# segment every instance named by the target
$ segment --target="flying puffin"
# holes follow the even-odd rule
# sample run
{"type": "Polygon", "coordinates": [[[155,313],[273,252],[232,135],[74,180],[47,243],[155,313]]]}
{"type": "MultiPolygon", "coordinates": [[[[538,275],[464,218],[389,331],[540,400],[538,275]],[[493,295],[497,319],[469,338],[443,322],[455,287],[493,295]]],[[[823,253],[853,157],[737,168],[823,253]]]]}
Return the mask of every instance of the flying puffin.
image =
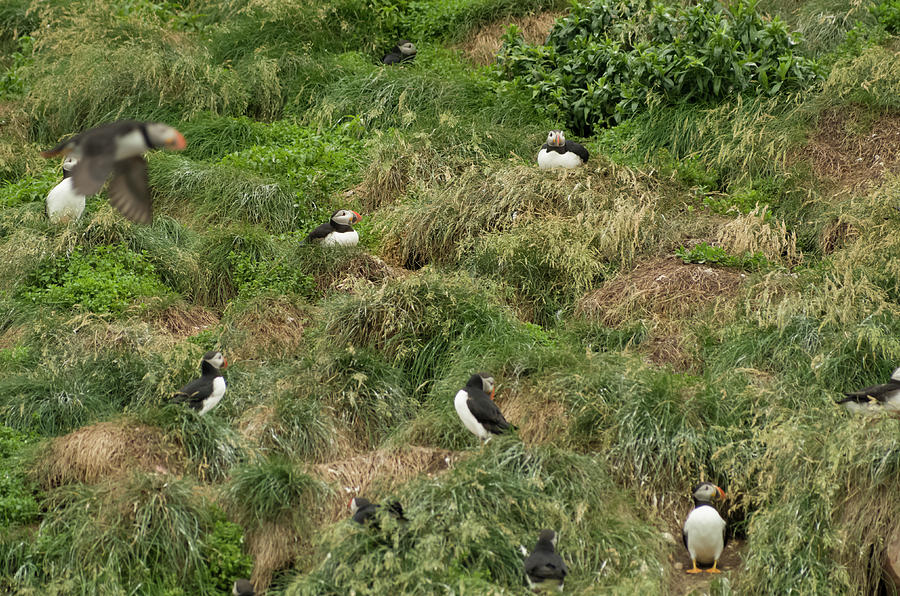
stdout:
{"type": "Polygon", "coordinates": [[[232,596],[254,596],[255,592],[254,588],[252,584],[249,580],[245,579],[239,579],[234,582],[232,592],[232,596]]]}
{"type": "Polygon", "coordinates": [[[181,150],[186,147],[186,141],[180,131],[161,123],[123,120],[102,125],[88,130],[74,136],[52,149],[40,153],[47,158],[60,155],[73,157],[77,162],[72,170],[72,185],[75,192],[87,196],[98,193],[107,178],[112,174],[108,189],[109,202],[129,220],[141,223],[150,223],[152,218],[152,203],[148,187],[147,164],[142,155],[149,149],[158,148],[181,150]]]}
{"type": "MultiPolygon", "coordinates": [[[[351,512],[351,519],[356,522],[364,525],[369,523],[378,524],[375,518],[376,510],[382,506],[372,503],[367,498],[357,497],[352,499],[349,504],[351,512]]],[[[387,510],[391,516],[400,521],[408,521],[404,516],[403,508],[399,502],[395,501],[391,501],[387,506],[387,510]]]]}
{"type": "Polygon", "coordinates": [[[850,411],[856,413],[873,413],[882,408],[891,411],[900,412],[900,368],[897,368],[892,374],[888,383],[868,387],[854,392],[844,393],[846,397],[836,403],[843,405],[850,411]]]}
{"type": "Polygon", "coordinates": [[[397,44],[391,51],[383,57],[382,62],[387,65],[391,65],[403,62],[411,61],[415,58],[417,50],[414,44],[407,40],[400,40],[397,44]]]}
{"type": "Polygon", "coordinates": [[[705,571],[709,573],[720,573],[717,564],[726,543],[725,529],[727,524],[712,505],[712,501],[717,495],[724,500],[726,495],[721,488],[708,482],[702,482],[695,487],[692,495],[695,506],[686,519],[683,527],[682,538],[691,558],[693,566],[687,573],[701,573],[697,563],[712,566],[705,571]]]}
{"type": "Polygon", "coordinates": [[[192,409],[197,410],[199,415],[203,415],[216,407],[226,392],[226,382],[220,370],[227,367],[227,361],[220,351],[213,350],[204,354],[201,364],[202,377],[192,381],[180,389],[173,398],[173,402],[180,403],[187,402],[192,409]]]}
{"type": "Polygon", "coordinates": [[[589,154],[584,146],[576,142],[566,140],[562,131],[556,130],[549,132],[546,143],[542,147],[537,157],[537,161],[540,169],[567,168],[576,168],[588,162],[589,154]]]}
{"type": "Polygon", "coordinates": [[[358,234],[350,225],[357,222],[362,218],[356,211],[342,209],[335,212],[331,217],[329,222],[320,225],[311,232],[306,239],[306,242],[316,243],[325,246],[337,245],[346,246],[355,246],[358,242],[359,238],[358,234]]]}
{"type": "Polygon", "coordinates": [[[490,440],[492,434],[501,434],[505,429],[514,428],[505,419],[498,407],[493,401],[494,391],[494,378],[488,373],[476,373],[471,376],[463,389],[459,390],[455,397],[454,403],[456,411],[466,428],[484,442],[490,440]]]}
{"type": "Polygon", "coordinates": [[[524,563],[526,576],[529,587],[536,592],[555,590],[562,592],[565,577],[567,573],[567,568],[562,558],[555,550],[557,535],[555,531],[549,529],[545,529],[540,532],[537,543],[531,554],[527,557],[524,563]]]}
{"type": "Polygon", "coordinates": [[[85,206],[85,195],[77,192],[73,189],[72,170],[78,161],[69,155],[63,162],[63,180],[48,192],[45,203],[45,213],[52,224],[63,222],[76,221],[83,213],[85,206]]]}

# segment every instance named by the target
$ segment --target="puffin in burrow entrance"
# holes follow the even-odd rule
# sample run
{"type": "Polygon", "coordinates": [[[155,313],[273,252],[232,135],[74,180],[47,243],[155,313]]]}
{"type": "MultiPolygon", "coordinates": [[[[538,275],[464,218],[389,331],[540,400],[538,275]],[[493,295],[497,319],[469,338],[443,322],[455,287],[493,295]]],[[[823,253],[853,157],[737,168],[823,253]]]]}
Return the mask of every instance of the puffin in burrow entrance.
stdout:
{"type": "MultiPolygon", "coordinates": [[[[376,515],[376,511],[382,506],[361,497],[352,498],[349,504],[351,512],[351,519],[355,522],[364,525],[370,522],[377,526],[376,515]]],[[[387,504],[386,508],[390,515],[399,521],[409,521],[404,516],[404,512],[401,504],[397,501],[392,501],[387,504]]]]}
{"type": "Polygon", "coordinates": [[[390,65],[414,60],[417,52],[416,46],[408,40],[403,39],[399,41],[395,47],[381,59],[383,64],[390,65]]]}
{"type": "Polygon", "coordinates": [[[152,219],[152,205],[148,185],[147,164],[142,154],[150,149],[161,148],[180,151],[186,147],[185,137],[178,131],[167,124],[126,120],[105,124],[82,132],[61,143],[52,149],[41,152],[42,157],[71,156],[77,161],[72,170],[72,185],[75,192],[88,196],[99,192],[107,178],[112,174],[108,189],[109,202],[131,221],[148,224],[152,219]]]}
{"type": "Polygon", "coordinates": [[[238,579],[233,583],[232,596],[255,596],[255,590],[252,583],[246,579],[238,579]]]}
{"type": "Polygon", "coordinates": [[[687,570],[687,573],[698,573],[702,572],[697,563],[712,566],[705,570],[709,573],[720,573],[717,564],[727,542],[726,533],[726,523],[712,504],[712,500],[718,496],[724,501],[726,495],[721,488],[709,482],[702,482],[695,487],[692,494],[695,506],[685,520],[682,533],[683,542],[692,561],[692,568],[687,570]]]}
{"type": "Polygon", "coordinates": [[[507,422],[499,408],[493,401],[495,386],[494,378],[489,373],[476,373],[470,377],[465,387],[457,392],[454,401],[456,412],[466,428],[484,442],[489,441],[493,434],[500,434],[508,429],[515,428],[507,422]]]}
{"type": "Polygon", "coordinates": [[[900,412],[900,368],[895,369],[887,383],[872,386],[853,392],[844,393],[845,398],[836,402],[852,412],[870,414],[882,410],[896,413],[900,412]]]}
{"type": "Polygon", "coordinates": [[[227,360],[220,351],[213,350],[204,354],[201,363],[201,377],[192,381],[177,391],[171,400],[175,403],[187,403],[189,407],[198,411],[198,415],[204,415],[218,405],[226,391],[226,382],[220,370],[227,367],[227,360]]]}
{"type": "Polygon", "coordinates": [[[331,217],[329,221],[316,227],[306,238],[306,242],[318,244],[322,246],[338,245],[343,246],[354,246],[358,244],[359,237],[357,232],[353,229],[351,224],[358,222],[362,219],[361,215],[351,210],[342,209],[335,212],[331,217]]]}
{"type": "Polygon", "coordinates": [[[63,180],[50,190],[45,201],[45,213],[52,224],[73,222],[79,219],[85,209],[85,195],[75,191],[73,187],[72,171],[78,160],[68,155],[64,160],[62,165],[63,171],[63,180]]]}
{"type": "Polygon", "coordinates": [[[587,149],[579,143],[565,139],[563,132],[558,130],[549,131],[546,142],[542,147],[537,156],[537,161],[540,169],[567,168],[575,168],[587,163],[589,156],[587,149]]]}
{"type": "Polygon", "coordinates": [[[564,581],[568,571],[564,561],[555,549],[558,537],[555,531],[549,529],[545,529],[540,532],[537,543],[531,554],[527,557],[524,563],[525,571],[529,587],[536,592],[551,590],[563,591],[564,581]]]}

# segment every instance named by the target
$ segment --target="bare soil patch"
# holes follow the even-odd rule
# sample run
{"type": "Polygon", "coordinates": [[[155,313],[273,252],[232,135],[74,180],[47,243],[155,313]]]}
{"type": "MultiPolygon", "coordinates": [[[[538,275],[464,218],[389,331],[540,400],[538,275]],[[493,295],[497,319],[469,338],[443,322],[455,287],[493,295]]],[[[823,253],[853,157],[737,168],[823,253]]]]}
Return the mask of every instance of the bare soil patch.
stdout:
{"type": "Polygon", "coordinates": [[[108,421],[84,427],[66,435],[53,439],[35,467],[34,473],[41,485],[47,489],[71,483],[93,483],[129,474],[136,469],[149,473],[180,473],[182,465],[179,448],[158,429],[139,424],[117,421],[108,421]]]}
{"type": "Polygon", "coordinates": [[[731,539],[726,546],[719,561],[718,568],[723,572],[719,574],[705,573],[690,574],[685,571],[692,567],[689,554],[680,542],[681,538],[680,528],[676,537],[679,542],[678,547],[668,556],[673,567],[670,573],[668,594],[673,595],[708,594],[710,590],[710,584],[716,577],[726,576],[733,586],[742,565],[742,556],[745,546],[745,540],[731,539]]]}
{"type": "Polygon", "coordinates": [[[516,25],[521,32],[526,42],[533,45],[544,43],[556,19],[561,16],[563,12],[543,12],[538,14],[516,17],[506,17],[493,22],[471,32],[466,39],[457,46],[470,61],[479,65],[486,65],[493,62],[501,46],[501,37],[511,23],[516,25]]]}

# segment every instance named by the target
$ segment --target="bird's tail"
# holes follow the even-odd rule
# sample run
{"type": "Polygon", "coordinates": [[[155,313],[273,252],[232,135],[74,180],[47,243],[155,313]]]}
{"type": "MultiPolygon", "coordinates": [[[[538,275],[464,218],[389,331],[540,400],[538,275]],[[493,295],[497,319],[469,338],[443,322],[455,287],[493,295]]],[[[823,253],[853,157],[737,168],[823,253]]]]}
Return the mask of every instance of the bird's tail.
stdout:
{"type": "Polygon", "coordinates": [[[49,158],[54,157],[60,155],[64,155],[68,154],[71,149],[68,145],[68,139],[55,147],[51,149],[44,151],[40,153],[42,157],[49,158]]]}

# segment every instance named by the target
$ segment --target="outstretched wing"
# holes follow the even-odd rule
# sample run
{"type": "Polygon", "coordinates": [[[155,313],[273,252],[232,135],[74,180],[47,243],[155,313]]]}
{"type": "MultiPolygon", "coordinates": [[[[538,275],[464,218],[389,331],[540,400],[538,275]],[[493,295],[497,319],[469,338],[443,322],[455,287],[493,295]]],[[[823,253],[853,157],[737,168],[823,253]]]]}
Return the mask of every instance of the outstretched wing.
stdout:
{"type": "Polygon", "coordinates": [[[152,220],[152,205],[148,185],[147,164],[143,157],[136,156],[115,162],[113,178],[110,183],[108,191],[110,203],[128,219],[135,222],[149,224],[152,220]]]}

